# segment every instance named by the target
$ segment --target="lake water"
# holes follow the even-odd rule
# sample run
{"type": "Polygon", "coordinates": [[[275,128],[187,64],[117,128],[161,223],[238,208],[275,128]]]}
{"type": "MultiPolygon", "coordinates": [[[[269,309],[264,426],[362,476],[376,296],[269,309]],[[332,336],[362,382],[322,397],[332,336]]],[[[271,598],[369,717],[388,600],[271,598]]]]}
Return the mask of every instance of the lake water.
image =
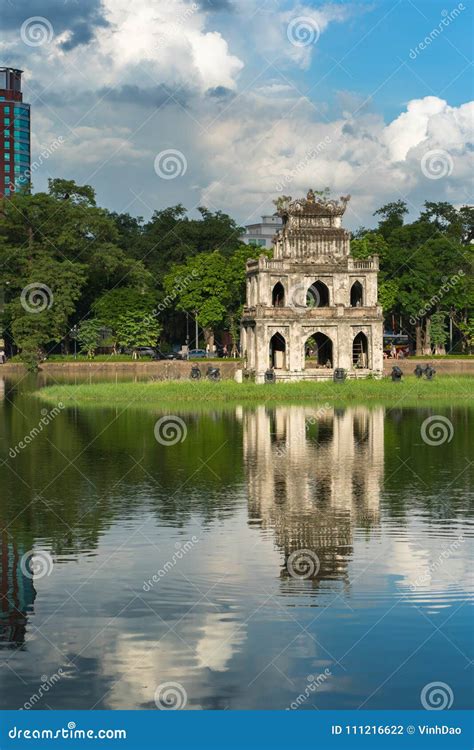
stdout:
{"type": "Polygon", "coordinates": [[[2,708],[150,709],[175,705],[193,709],[278,709],[421,708],[424,701],[444,700],[455,709],[472,707],[473,664],[472,485],[472,413],[467,407],[406,409],[375,407],[334,408],[322,405],[241,408],[192,413],[165,413],[100,409],[52,409],[29,395],[32,383],[0,381],[1,594],[0,615],[0,699],[2,708]]]}

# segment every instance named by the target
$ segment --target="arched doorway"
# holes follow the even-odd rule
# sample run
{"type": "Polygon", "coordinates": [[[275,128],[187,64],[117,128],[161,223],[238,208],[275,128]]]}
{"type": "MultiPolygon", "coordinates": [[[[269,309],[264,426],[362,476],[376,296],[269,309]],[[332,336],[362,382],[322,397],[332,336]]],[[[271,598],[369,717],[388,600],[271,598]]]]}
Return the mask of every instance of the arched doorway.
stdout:
{"type": "Polygon", "coordinates": [[[285,291],[283,285],[278,281],[273,288],[272,293],[272,306],[277,307],[285,307],[285,291]]]}
{"type": "Polygon", "coordinates": [[[309,287],[306,297],[306,305],[309,307],[329,307],[329,289],[322,281],[318,280],[309,287]]]}
{"type": "Polygon", "coordinates": [[[353,307],[358,307],[363,306],[363,289],[362,285],[359,281],[355,281],[351,288],[350,293],[350,305],[353,307]]]}
{"type": "Polygon", "coordinates": [[[269,344],[269,366],[275,369],[286,369],[286,343],[284,337],[278,332],[271,337],[269,344]]]}
{"type": "Polygon", "coordinates": [[[305,369],[320,368],[333,368],[333,347],[331,339],[325,334],[318,332],[310,336],[305,343],[305,369]]]}
{"type": "Polygon", "coordinates": [[[352,354],[352,359],[353,367],[363,369],[368,368],[368,341],[367,337],[363,332],[359,332],[355,337],[353,341],[352,354]]]}

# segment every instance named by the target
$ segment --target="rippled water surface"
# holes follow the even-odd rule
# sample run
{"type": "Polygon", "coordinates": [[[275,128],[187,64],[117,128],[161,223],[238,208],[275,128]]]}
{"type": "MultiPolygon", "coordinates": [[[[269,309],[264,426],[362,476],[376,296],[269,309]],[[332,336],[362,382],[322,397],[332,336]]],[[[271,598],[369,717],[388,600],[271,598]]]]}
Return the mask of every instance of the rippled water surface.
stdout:
{"type": "Polygon", "coordinates": [[[470,499],[472,426],[469,408],[321,408],[316,405],[242,408],[179,414],[178,433],[156,440],[154,425],[166,412],[64,409],[38,432],[44,404],[30,397],[27,386],[0,381],[0,461],[1,513],[0,698],[2,708],[153,708],[164,683],[175,683],[173,696],[191,709],[419,708],[422,688],[433,682],[443,682],[456,709],[472,706],[473,663],[472,506],[470,499]],[[422,424],[437,414],[448,430],[439,446],[422,439],[422,424]]]}

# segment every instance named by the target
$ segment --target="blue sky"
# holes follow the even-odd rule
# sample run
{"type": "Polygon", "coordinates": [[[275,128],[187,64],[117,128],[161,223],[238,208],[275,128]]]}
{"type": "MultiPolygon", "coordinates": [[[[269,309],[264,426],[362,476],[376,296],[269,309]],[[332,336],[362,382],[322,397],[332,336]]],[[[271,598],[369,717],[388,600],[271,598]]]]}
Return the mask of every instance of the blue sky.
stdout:
{"type": "Polygon", "coordinates": [[[168,0],[156,3],[149,0],[84,0],[80,3],[61,0],[18,0],[0,4],[1,64],[24,68],[25,99],[32,103],[33,157],[41,155],[33,174],[35,189],[45,189],[48,176],[62,176],[95,186],[99,202],[115,210],[149,216],[153,211],[181,201],[192,212],[199,204],[227,211],[244,224],[272,209],[272,200],[283,192],[297,196],[311,187],[329,186],[337,195],[352,193],[347,225],[373,224],[372,211],[386,201],[404,198],[415,215],[425,200],[449,200],[458,205],[472,201],[472,3],[412,0],[359,2],[289,2],[285,0],[168,0]]]}
{"type": "MultiPolygon", "coordinates": [[[[292,79],[305,94],[310,90],[314,101],[333,102],[336,91],[347,90],[371,98],[372,104],[389,119],[396,117],[408,100],[429,95],[447,95],[451,104],[460,104],[466,101],[472,86],[472,7],[450,25],[449,30],[414,60],[409,57],[410,50],[416,47],[441,20],[443,10],[452,10],[457,5],[435,0],[425,0],[394,2],[386,1],[350,4],[338,3],[344,7],[354,7],[353,16],[345,23],[333,23],[318,41],[311,65],[307,71],[294,71],[292,79]]],[[[306,5],[316,8],[322,4],[313,2],[306,5]]]]}

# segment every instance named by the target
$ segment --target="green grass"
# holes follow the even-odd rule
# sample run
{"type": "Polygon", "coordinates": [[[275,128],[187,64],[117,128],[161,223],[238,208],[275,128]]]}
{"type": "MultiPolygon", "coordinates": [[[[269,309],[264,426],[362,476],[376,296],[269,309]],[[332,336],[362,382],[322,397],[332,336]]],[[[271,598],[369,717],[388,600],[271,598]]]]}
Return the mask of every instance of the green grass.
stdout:
{"type": "Polygon", "coordinates": [[[216,383],[205,381],[169,381],[131,382],[54,385],[35,392],[35,396],[50,403],[62,402],[67,406],[95,407],[171,408],[211,408],[217,405],[222,406],[269,403],[324,403],[349,404],[354,403],[395,404],[402,406],[415,406],[421,403],[442,403],[449,405],[455,402],[469,402],[474,392],[474,377],[444,375],[432,381],[418,380],[414,376],[404,377],[402,383],[392,383],[390,379],[349,381],[341,384],[330,382],[315,383],[310,382],[257,385],[250,383],[237,384],[233,381],[223,381],[216,383]]]}

